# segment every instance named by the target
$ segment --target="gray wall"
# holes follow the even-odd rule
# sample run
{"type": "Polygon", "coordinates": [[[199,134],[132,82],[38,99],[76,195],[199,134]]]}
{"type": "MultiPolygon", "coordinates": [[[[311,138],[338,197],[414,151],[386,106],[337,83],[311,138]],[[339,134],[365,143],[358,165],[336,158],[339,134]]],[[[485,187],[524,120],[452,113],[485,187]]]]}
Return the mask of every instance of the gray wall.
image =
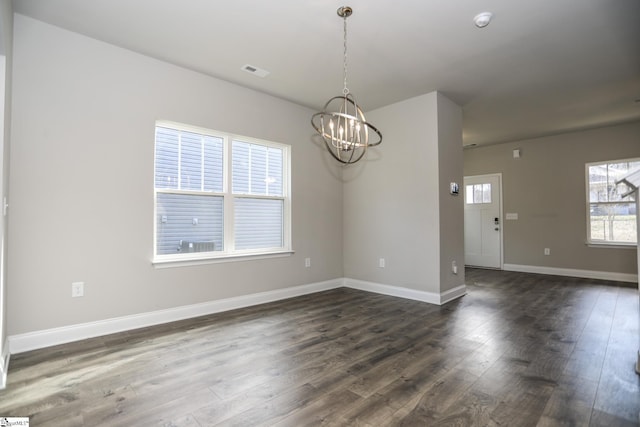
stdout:
{"type": "Polygon", "coordinates": [[[468,176],[502,172],[503,186],[503,213],[510,212],[518,213],[520,219],[510,221],[504,220],[504,263],[510,264],[633,274],[637,273],[635,249],[598,248],[586,246],[586,208],[585,163],[592,162],[640,157],[640,122],[628,124],[483,147],[466,149],[464,153],[464,174],[468,176]],[[521,157],[515,160],[511,154],[514,149],[521,149],[521,157]],[[551,248],[551,256],[545,256],[543,252],[545,247],[551,248]]]}
{"type": "Polygon", "coordinates": [[[12,195],[10,228],[8,328],[9,335],[124,316],[311,283],[343,277],[342,228],[342,186],[339,167],[327,160],[323,149],[310,141],[313,131],[309,123],[312,111],[288,102],[171,65],[27,18],[16,14],[15,27],[12,157],[10,182],[12,195]],[[159,269],[151,266],[153,235],[153,177],[154,127],[158,118],[292,145],[292,171],[293,257],[159,269]],[[85,297],[71,299],[71,282],[85,281],[85,297]],[[312,268],[304,268],[304,257],[312,258],[312,268]]]}
{"type": "Polygon", "coordinates": [[[440,256],[440,274],[441,292],[455,288],[465,283],[464,268],[464,207],[462,190],[458,196],[450,195],[450,185],[453,181],[458,184],[461,191],[463,186],[462,109],[439,92],[438,97],[438,178],[439,212],[440,229],[439,234],[440,256]],[[454,260],[458,268],[457,274],[452,273],[452,264],[454,260]]]}
{"type": "Polygon", "coordinates": [[[344,172],[344,263],[345,277],[376,283],[401,287],[439,294],[464,282],[464,273],[452,277],[441,271],[441,264],[449,271],[452,258],[463,264],[463,226],[462,203],[449,195],[449,180],[460,181],[462,176],[461,123],[460,108],[440,94],[432,92],[367,113],[367,120],[383,131],[384,140],[380,148],[370,150],[366,161],[346,168],[344,172]],[[441,245],[441,235],[453,230],[453,236],[441,245]],[[386,262],[386,268],[380,268],[377,263],[382,256],[386,262]]]}

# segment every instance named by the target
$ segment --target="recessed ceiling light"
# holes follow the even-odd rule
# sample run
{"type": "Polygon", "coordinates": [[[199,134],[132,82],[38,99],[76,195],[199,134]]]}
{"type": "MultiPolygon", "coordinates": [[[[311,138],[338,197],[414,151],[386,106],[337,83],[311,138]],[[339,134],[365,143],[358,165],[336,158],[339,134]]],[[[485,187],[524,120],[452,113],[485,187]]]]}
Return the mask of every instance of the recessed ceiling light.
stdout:
{"type": "Polygon", "coordinates": [[[242,70],[259,77],[265,77],[270,74],[269,71],[247,64],[246,64],[241,67],[242,70]]]}
{"type": "Polygon", "coordinates": [[[493,16],[494,15],[490,12],[483,12],[476,15],[473,19],[474,22],[477,28],[483,28],[489,25],[493,16]]]}

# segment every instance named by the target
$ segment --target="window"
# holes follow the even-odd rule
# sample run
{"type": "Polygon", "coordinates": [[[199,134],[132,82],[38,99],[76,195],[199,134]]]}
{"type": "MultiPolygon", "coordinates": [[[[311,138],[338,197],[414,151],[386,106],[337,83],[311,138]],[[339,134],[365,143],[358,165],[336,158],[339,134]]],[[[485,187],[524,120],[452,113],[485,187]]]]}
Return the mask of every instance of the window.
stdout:
{"type": "Polygon", "coordinates": [[[155,141],[155,177],[154,182],[155,204],[155,261],[170,261],[229,257],[233,256],[265,254],[290,251],[289,147],[285,145],[159,121],[156,126],[155,141]]]}
{"type": "Polygon", "coordinates": [[[603,244],[635,244],[637,239],[636,204],[634,194],[623,197],[630,189],[624,184],[616,185],[616,182],[634,170],[640,168],[640,159],[628,159],[597,163],[590,163],[586,165],[587,184],[587,221],[588,243],[603,244]]]}
{"type": "Polygon", "coordinates": [[[491,194],[491,183],[486,183],[482,184],[474,184],[466,185],[465,192],[466,204],[481,204],[492,203],[491,194]]]}

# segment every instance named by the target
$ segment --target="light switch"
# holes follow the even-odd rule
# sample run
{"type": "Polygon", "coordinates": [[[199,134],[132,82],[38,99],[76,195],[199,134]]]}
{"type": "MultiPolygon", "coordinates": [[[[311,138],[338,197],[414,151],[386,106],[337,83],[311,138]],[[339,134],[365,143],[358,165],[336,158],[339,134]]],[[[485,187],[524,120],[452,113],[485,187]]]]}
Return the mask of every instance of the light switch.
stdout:
{"type": "Polygon", "coordinates": [[[506,219],[509,220],[518,220],[518,213],[506,213],[506,219]]]}

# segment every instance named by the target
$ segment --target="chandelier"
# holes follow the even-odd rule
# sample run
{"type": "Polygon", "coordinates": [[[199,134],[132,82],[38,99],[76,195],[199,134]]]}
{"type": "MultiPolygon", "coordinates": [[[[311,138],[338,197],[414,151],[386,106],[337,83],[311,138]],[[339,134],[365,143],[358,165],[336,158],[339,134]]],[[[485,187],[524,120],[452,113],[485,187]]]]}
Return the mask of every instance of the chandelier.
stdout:
{"type": "Polygon", "coordinates": [[[343,67],[344,84],[342,95],[331,98],[325,105],[322,111],[313,115],[311,121],[312,126],[323,139],[328,150],[335,159],[344,164],[350,164],[355,163],[363,157],[368,147],[375,146],[382,142],[382,134],[376,127],[366,121],[364,114],[349,90],[347,84],[347,19],[353,12],[352,7],[345,6],[338,8],[337,13],[344,21],[344,44],[343,67]]]}

